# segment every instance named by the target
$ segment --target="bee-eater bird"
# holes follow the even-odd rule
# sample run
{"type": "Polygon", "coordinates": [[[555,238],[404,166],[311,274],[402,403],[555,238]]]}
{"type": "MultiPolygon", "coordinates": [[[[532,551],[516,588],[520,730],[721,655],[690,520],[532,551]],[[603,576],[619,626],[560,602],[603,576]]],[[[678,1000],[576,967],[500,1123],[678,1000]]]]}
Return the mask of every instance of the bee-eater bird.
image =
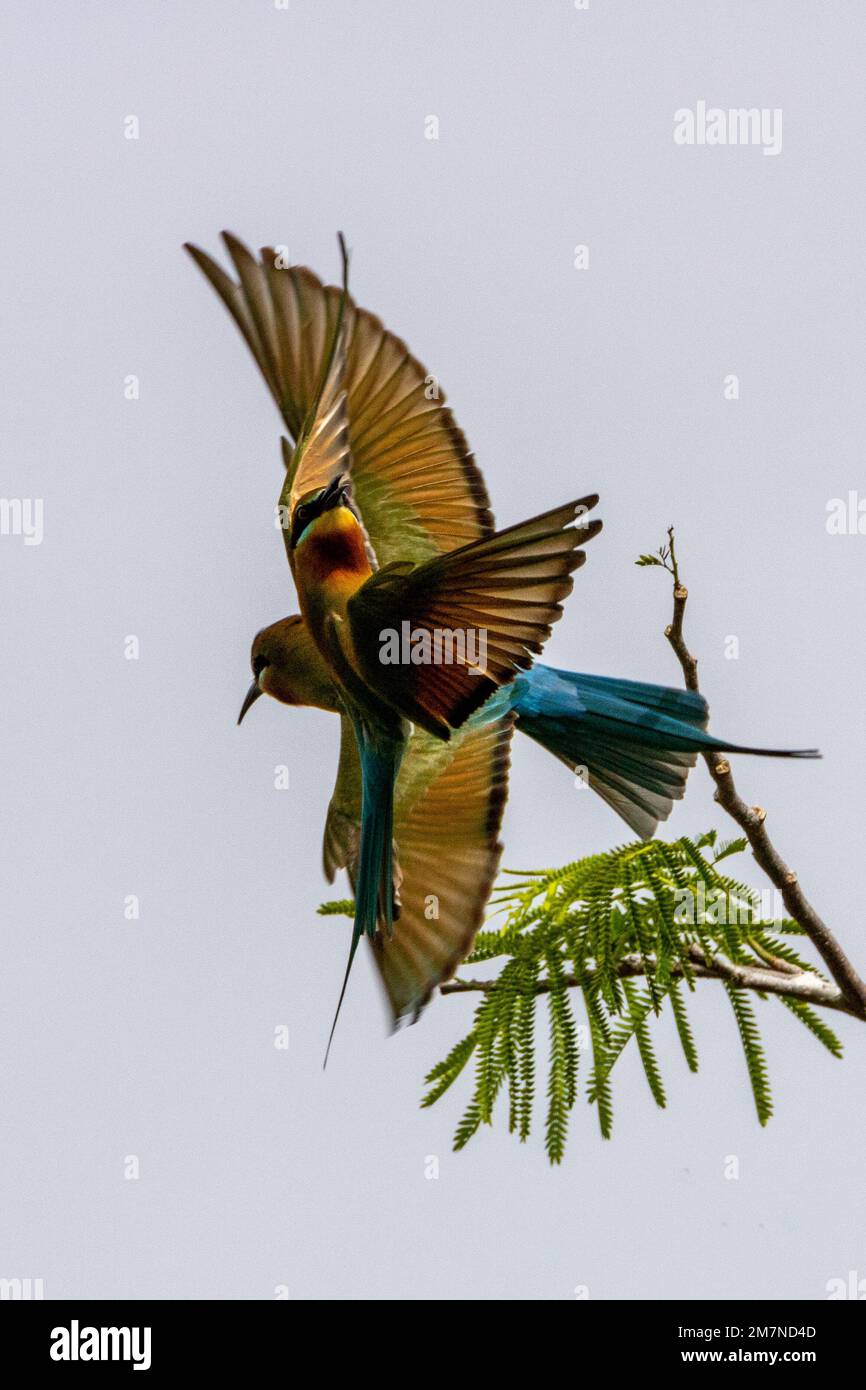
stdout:
{"type": "Polygon", "coordinates": [[[374,570],[362,524],[352,504],[342,329],[338,321],[334,355],[311,418],[297,446],[290,471],[287,545],[306,626],[330,672],[353,729],[360,757],[362,800],[361,832],[354,883],[356,919],[338,1014],[360,937],[391,936],[399,911],[393,866],[394,796],[399,768],[414,726],[444,742],[539,653],[572,587],[571,575],[586,558],[581,547],[599,531],[601,522],[581,520],[599,500],[593,494],[418,564],[403,560],[374,570]],[[427,640],[427,651],[447,632],[453,658],[387,661],[383,653],[383,639],[404,628],[427,640]],[[454,635],[464,638],[453,659],[454,635]],[[474,652],[479,637],[483,657],[474,652]],[[473,658],[465,651],[471,637],[473,658]]]}
{"type": "MultiPolygon", "coordinates": [[[[253,681],[239,718],[263,692],[286,704],[314,706],[341,714],[340,764],[325,828],[324,861],[328,879],[345,866],[358,898],[364,821],[361,755],[342,680],[354,681],[362,659],[350,641],[350,672],[333,670],[343,659],[340,645],[328,660],[320,642],[338,641],[351,597],[395,561],[405,562],[395,574],[383,576],[377,618],[394,622],[394,586],[418,565],[494,534],[485,483],[436,381],[377,318],[303,267],[287,266],[267,247],[257,262],[236,238],[224,234],[238,282],[195,246],[186,247],[231,312],[266,381],[294,444],[282,440],[286,479],[280,501],[287,552],[297,577],[299,555],[308,587],[307,615],[320,629],[317,641],[301,615],[282,620],[258,634],[252,648],[253,681]],[[333,622],[320,594],[331,589],[333,622]],[[343,337],[336,332],[342,304],[343,337]]],[[[393,833],[397,853],[394,892],[380,891],[385,875],[368,874],[364,886],[363,923],[381,923],[370,939],[395,1022],[416,1018],[436,986],[451,975],[472,946],[498,868],[512,726],[522,730],[573,769],[641,836],[649,836],[684,792],[686,777],[700,750],[763,752],[717,740],[704,731],[709,713],[701,695],[632,681],[551,670],[537,665],[513,675],[482,703],[495,681],[470,693],[475,711],[443,742],[442,710],[410,668],[396,668],[398,702],[390,686],[384,702],[402,748],[405,713],[415,726],[401,763],[394,747],[370,756],[376,793],[396,775],[393,833]],[[388,922],[399,894],[399,921],[389,937],[388,922]]],[[[388,831],[386,814],[366,845],[371,864],[383,868],[388,831]]],[[[380,664],[370,688],[361,676],[363,701],[384,672],[380,664]]]]}

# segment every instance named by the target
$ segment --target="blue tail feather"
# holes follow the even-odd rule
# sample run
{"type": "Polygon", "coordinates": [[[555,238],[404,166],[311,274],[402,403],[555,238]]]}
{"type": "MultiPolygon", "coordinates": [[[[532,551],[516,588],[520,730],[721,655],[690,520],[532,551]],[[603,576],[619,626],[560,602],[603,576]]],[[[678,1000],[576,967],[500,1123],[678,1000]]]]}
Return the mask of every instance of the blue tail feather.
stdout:
{"type": "Polygon", "coordinates": [[[374,742],[365,735],[359,743],[362,775],[362,809],[361,836],[355,890],[355,936],[374,936],[381,920],[389,936],[393,928],[394,912],[393,871],[393,806],[394,788],[403,750],[402,745],[391,741],[374,742]]]}
{"type": "Polygon", "coordinates": [[[620,679],[563,671],[537,665],[514,680],[512,705],[517,716],[517,727],[571,767],[585,769],[588,782],[637,833],[647,838],[670,812],[674,800],[682,798],[688,773],[699,753],[710,751],[750,753],[765,756],[819,757],[815,750],[776,750],[751,748],[721,740],[706,732],[709,708],[700,693],[620,679]]]}
{"type": "Polygon", "coordinates": [[[380,926],[390,937],[398,910],[395,903],[393,861],[393,807],[394,789],[404,747],[401,742],[385,738],[375,739],[361,722],[354,725],[361,760],[362,788],[361,833],[357,867],[354,877],[355,913],[349,958],[325,1056],[326,1064],[358,944],[363,935],[373,938],[380,926]]]}

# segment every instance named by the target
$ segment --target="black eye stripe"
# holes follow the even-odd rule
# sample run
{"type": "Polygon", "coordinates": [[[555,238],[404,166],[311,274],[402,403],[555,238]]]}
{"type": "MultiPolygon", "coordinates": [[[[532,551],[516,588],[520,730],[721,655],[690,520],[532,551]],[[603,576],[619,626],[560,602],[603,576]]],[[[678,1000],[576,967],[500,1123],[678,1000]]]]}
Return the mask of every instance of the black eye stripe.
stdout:
{"type": "Polygon", "coordinates": [[[326,511],[336,506],[351,507],[350,492],[348,482],[338,486],[339,480],[335,480],[310,501],[298,504],[294,511],[290,542],[290,548],[294,549],[308,523],[326,511]]]}

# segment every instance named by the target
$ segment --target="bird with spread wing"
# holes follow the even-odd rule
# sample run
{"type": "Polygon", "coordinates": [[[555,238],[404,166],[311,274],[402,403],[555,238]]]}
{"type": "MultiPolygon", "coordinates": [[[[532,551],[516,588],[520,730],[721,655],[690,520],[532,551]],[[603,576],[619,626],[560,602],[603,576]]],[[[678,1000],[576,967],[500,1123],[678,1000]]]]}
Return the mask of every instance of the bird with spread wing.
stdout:
{"type": "Polygon", "coordinates": [[[498,866],[512,729],[521,729],[573,769],[644,837],[683,794],[687,773],[703,749],[750,752],[706,734],[707,706],[697,694],[631,681],[558,671],[531,662],[557,617],[587,541],[600,527],[582,519],[597,499],[591,497],[496,534],[483,479],[439,387],[404,345],[342,288],[326,286],[307,268],[287,265],[269,248],[256,260],[236,238],[224,235],[238,281],[196,247],[187,248],[232,314],[280,411],[291,441],[283,439],[284,484],[279,504],[289,561],[299,589],[302,611],[259,632],[252,649],[253,682],[239,717],[264,692],[286,704],[315,705],[341,715],[340,759],[325,829],[325,874],[347,868],[357,899],[350,963],[361,934],[370,939],[395,1022],[416,1018],[436,986],[451,975],[472,945],[498,866]],[[381,633],[404,622],[415,632],[484,630],[486,661],[431,666],[382,662],[381,633]]]}

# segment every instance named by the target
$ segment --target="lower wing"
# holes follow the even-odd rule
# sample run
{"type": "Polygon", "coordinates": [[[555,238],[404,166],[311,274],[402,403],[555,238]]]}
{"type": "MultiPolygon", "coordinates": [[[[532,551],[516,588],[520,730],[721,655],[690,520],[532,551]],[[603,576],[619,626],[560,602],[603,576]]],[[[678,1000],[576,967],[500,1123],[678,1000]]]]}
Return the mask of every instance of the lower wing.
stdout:
{"type": "Polygon", "coordinates": [[[371,943],[395,1027],[403,1020],[416,1021],[436,987],[452,976],[468,953],[481,924],[503,851],[499,835],[507,793],[513,718],[507,713],[478,726],[473,722],[445,747],[451,755],[425,790],[402,807],[398,804],[394,830],[400,869],[400,916],[390,940],[379,933],[371,943]]]}
{"type": "MultiPolygon", "coordinates": [[[[395,877],[401,911],[390,940],[380,931],[371,944],[395,1028],[404,1019],[416,1020],[436,987],[451,976],[468,953],[481,923],[501,857],[500,828],[507,794],[512,720],[504,692],[445,744],[416,728],[402,763],[395,798],[395,877]]],[[[354,887],[361,814],[360,765],[351,722],[343,715],[340,758],[337,781],[328,811],[324,843],[325,870],[330,881],[338,868],[347,868],[354,887]]]]}

